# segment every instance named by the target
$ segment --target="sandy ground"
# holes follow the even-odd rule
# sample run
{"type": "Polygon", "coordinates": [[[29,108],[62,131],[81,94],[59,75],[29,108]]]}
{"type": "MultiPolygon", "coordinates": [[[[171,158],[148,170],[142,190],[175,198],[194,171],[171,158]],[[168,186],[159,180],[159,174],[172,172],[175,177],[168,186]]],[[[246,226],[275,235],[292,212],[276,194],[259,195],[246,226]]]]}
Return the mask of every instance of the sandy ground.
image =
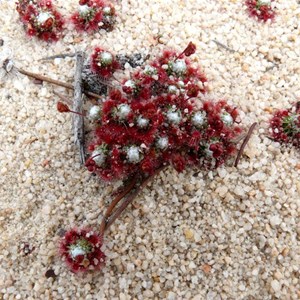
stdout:
{"type": "MultiPolygon", "coordinates": [[[[118,14],[117,26],[113,32],[103,32],[89,36],[81,35],[69,30],[63,40],[51,45],[26,38],[19,22],[13,1],[0,0],[0,37],[4,39],[4,44],[0,49],[11,48],[16,65],[28,70],[71,82],[74,74],[74,62],[71,58],[46,62],[37,61],[43,57],[75,50],[84,50],[89,54],[94,46],[99,45],[117,53],[149,52],[154,55],[167,46],[181,51],[189,41],[195,42],[198,47],[196,57],[209,78],[210,98],[226,98],[242,110],[243,123],[248,126],[256,120],[259,125],[238,167],[225,166],[215,172],[201,173],[196,177],[191,170],[178,175],[173,169],[168,169],[143,191],[134,204],[112,228],[105,241],[105,252],[108,258],[105,268],[99,273],[78,276],[69,272],[56,253],[60,230],[73,226],[98,225],[101,218],[101,211],[110,200],[110,194],[114,187],[105,185],[80,166],[78,153],[72,142],[71,116],[57,113],[53,87],[47,84],[40,86],[22,75],[11,76],[0,82],[0,299],[238,299],[300,299],[300,248],[299,238],[300,154],[294,149],[281,147],[267,138],[267,122],[273,109],[288,107],[300,98],[300,26],[300,5],[296,0],[277,0],[277,18],[273,24],[261,24],[248,17],[244,10],[243,1],[231,0],[186,0],[118,1],[116,7],[118,14]],[[214,39],[235,50],[231,52],[216,45],[214,39]],[[54,269],[55,278],[46,278],[45,271],[54,269]],[[164,45],[158,45],[154,37],[159,34],[164,45]],[[33,250],[31,254],[24,255],[24,246],[33,250]]],[[[58,0],[58,4],[64,14],[70,14],[76,3],[70,0],[58,0]]]]}

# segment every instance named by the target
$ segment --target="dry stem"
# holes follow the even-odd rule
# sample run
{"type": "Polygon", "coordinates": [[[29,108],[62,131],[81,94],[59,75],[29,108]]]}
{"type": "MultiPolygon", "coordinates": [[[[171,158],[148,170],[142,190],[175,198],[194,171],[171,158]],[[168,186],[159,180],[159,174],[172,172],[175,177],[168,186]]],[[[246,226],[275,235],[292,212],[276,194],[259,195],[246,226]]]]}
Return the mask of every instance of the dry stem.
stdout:
{"type": "Polygon", "coordinates": [[[84,120],[82,116],[77,114],[82,114],[83,99],[82,88],[82,71],[83,67],[84,53],[78,52],[76,55],[76,67],[74,85],[74,94],[73,111],[79,113],[73,115],[73,119],[74,141],[79,149],[81,165],[85,163],[85,153],[84,146],[85,142],[84,131],[84,120]]]}
{"type": "MultiPolygon", "coordinates": [[[[115,211],[108,219],[105,219],[105,228],[102,229],[101,234],[103,235],[105,231],[109,228],[122,213],[127,207],[136,197],[139,193],[141,191],[145,188],[150,181],[154,179],[154,177],[164,169],[168,166],[166,165],[156,170],[154,174],[146,178],[143,178],[141,182],[137,183],[137,179],[134,184],[129,186],[128,188],[129,192],[126,193],[127,197],[125,199],[115,211]]],[[[124,200],[124,195],[118,202],[119,203],[123,198],[124,200]]]]}
{"type": "MultiPolygon", "coordinates": [[[[64,87],[68,89],[74,90],[74,89],[73,85],[68,83],[50,78],[39,74],[34,73],[18,68],[15,69],[20,73],[29,77],[37,79],[43,81],[59,86],[64,87]]],[[[103,97],[92,92],[86,91],[83,92],[88,96],[93,97],[98,99],[102,99],[103,97]]]]}
{"type": "Polygon", "coordinates": [[[257,124],[257,122],[253,123],[250,127],[246,136],[240,148],[234,164],[235,167],[237,167],[242,154],[243,154],[243,152],[253,132],[257,124]]]}
{"type": "Polygon", "coordinates": [[[101,236],[103,235],[109,218],[110,217],[112,212],[115,207],[127,194],[131,192],[135,185],[137,181],[137,178],[135,177],[130,181],[128,186],[124,187],[126,188],[116,196],[107,209],[103,217],[100,227],[99,231],[101,236]]]}

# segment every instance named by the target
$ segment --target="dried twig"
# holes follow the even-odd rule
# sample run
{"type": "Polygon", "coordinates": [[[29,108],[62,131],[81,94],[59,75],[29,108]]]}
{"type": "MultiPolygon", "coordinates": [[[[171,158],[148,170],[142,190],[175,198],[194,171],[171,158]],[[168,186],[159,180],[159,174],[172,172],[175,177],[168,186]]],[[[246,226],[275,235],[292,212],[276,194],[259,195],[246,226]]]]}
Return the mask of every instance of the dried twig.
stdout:
{"type": "Polygon", "coordinates": [[[116,206],[127,194],[131,192],[135,185],[137,181],[137,179],[138,178],[134,177],[125,188],[125,189],[116,196],[107,209],[104,215],[100,226],[99,233],[102,237],[103,236],[105,228],[113,210],[116,206]]]}
{"type": "MultiPolygon", "coordinates": [[[[37,79],[43,81],[59,86],[64,87],[68,89],[74,90],[74,89],[73,85],[68,83],[50,78],[45,76],[27,71],[16,67],[14,68],[20,73],[29,77],[37,79]]],[[[88,91],[84,91],[84,93],[88,96],[93,97],[98,99],[102,99],[103,97],[94,93],[88,91]]]]}
{"type": "Polygon", "coordinates": [[[52,60],[58,58],[74,57],[76,56],[76,53],[67,53],[65,54],[59,54],[52,56],[47,57],[39,59],[39,61],[52,60]]]}
{"type": "MultiPolygon", "coordinates": [[[[78,52],[76,56],[76,66],[74,86],[74,94],[73,111],[80,113],[82,113],[83,100],[82,85],[82,73],[84,57],[84,52],[78,52]]],[[[84,146],[85,142],[84,129],[84,120],[82,116],[75,114],[74,113],[73,117],[74,143],[78,146],[80,154],[80,158],[81,164],[85,164],[85,153],[84,146]]]]}
{"type": "Polygon", "coordinates": [[[230,48],[218,41],[214,39],[215,40],[211,40],[219,46],[223,48],[232,53],[235,53],[236,51],[230,48]]]}
{"type": "Polygon", "coordinates": [[[243,153],[244,149],[246,146],[255,128],[257,124],[257,122],[256,122],[254,123],[253,123],[250,127],[246,136],[240,148],[235,161],[234,166],[237,167],[241,156],[243,153]]]}
{"type": "Polygon", "coordinates": [[[57,96],[62,100],[68,104],[68,105],[72,105],[72,103],[69,98],[64,95],[63,95],[59,93],[54,90],[53,93],[57,96]]]}
{"type": "Polygon", "coordinates": [[[154,177],[167,167],[169,165],[166,165],[156,170],[154,174],[146,178],[142,179],[142,181],[138,184],[137,182],[134,187],[130,189],[130,193],[127,193],[127,198],[126,198],[109,218],[105,220],[106,224],[105,229],[104,227],[103,232],[107,230],[115,221],[122,213],[127,207],[136,197],[139,193],[141,191],[145,188],[150,181],[154,179],[154,177]]]}

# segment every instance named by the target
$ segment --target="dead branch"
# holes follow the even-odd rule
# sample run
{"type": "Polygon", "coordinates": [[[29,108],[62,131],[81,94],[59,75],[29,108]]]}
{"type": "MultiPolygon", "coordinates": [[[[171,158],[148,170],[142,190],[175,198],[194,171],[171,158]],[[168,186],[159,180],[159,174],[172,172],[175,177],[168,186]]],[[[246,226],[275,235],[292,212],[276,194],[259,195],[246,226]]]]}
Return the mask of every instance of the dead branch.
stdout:
{"type": "MultiPolygon", "coordinates": [[[[79,51],[76,55],[76,68],[75,73],[74,90],[74,94],[73,111],[80,113],[82,113],[83,100],[82,85],[82,73],[84,57],[84,53],[79,51]]],[[[84,147],[85,143],[84,126],[84,119],[81,115],[74,114],[73,117],[74,143],[78,146],[80,154],[80,158],[81,164],[85,164],[85,151],[84,147]]]]}

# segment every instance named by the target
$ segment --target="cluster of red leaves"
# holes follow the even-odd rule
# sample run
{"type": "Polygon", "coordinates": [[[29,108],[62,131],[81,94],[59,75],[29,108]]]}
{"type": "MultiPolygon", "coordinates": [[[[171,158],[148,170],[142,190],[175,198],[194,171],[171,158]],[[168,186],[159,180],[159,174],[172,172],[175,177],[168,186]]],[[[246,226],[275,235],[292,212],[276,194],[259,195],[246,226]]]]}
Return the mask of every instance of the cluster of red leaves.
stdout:
{"type": "Polygon", "coordinates": [[[24,25],[26,32],[29,36],[35,36],[45,41],[54,41],[58,40],[62,33],[64,21],[61,15],[54,7],[51,0],[35,0],[31,1],[27,0],[19,0],[17,4],[17,10],[20,16],[21,21],[24,25]]]}
{"type": "Polygon", "coordinates": [[[246,0],[246,4],[248,8],[248,13],[249,11],[250,16],[257,18],[262,21],[265,22],[270,19],[274,19],[275,15],[275,13],[272,7],[272,2],[275,0],[268,0],[270,1],[262,0],[246,0]]]}
{"type": "Polygon", "coordinates": [[[111,78],[114,72],[118,69],[119,69],[119,64],[116,60],[113,54],[108,51],[106,51],[101,48],[97,47],[98,48],[95,48],[93,53],[91,56],[91,61],[90,63],[92,71],[101,77],[105,79],[107,79],[111,78]]]}
{"type": "Polygon", "coordinates": [[[75,273],[88,271],[89,270],[96,270],[100,269],[103,264],[105,260],[105,254],[101,251],[102,243],[103,245],[102,238],[90,229],[72,229],[66,233],[60,244],[60,253],[65,260],[70,269],[75,273]]]}
{"type": "Polygon", "coordinates": [[[90,146],[91,157],[87,160],[86,165],[89,171],[96,173],[104,180],[124,179],[137,174],[148,176],[154,173],[157,169],[165,164],[171,164],[177,171],[181,172],[188,166],[196,166],[206,168],[215,168],[222,164],[235,152],[236,148],[234,140],[241,134],[241,128],[237,124],[237,110],[229,105],[224,101],[201,101],[199,97],[205,93],[205,86],[206,78],[199,68],[194,66],[187,57],[195,52],[195,45],[191,43],[179,56],[173,51],[165,51],[162,55],[145,66],[137,70],[128,80],[124,80],[121,91],[116,89],[111,91],[108,97],[101,107],[101,114],[96,123],[95,136],[94,142],[90,146]]]}
{"type": "Polygon", "coordinates": [[[115,23],[115,19],[116,15],[114,7],[110,4],[106,4],[103,0],[80,0],[79,3],[78,11],[71,16],[71,22],[75,25],[76,30],[81,31],[92,32],[96,31],[100,29],[104,29],[108,31],[112,30],[115,23]]]}
{"type": "Polygon", "coordinates": [[[276,111],[273,116],[270,120],[270,126],[271,138],[276,141],[282,143],[286,143],[291,144],[299,148],[300,148],[300,102],[295,105],[296,106],[289,109],[276,111]]]}

